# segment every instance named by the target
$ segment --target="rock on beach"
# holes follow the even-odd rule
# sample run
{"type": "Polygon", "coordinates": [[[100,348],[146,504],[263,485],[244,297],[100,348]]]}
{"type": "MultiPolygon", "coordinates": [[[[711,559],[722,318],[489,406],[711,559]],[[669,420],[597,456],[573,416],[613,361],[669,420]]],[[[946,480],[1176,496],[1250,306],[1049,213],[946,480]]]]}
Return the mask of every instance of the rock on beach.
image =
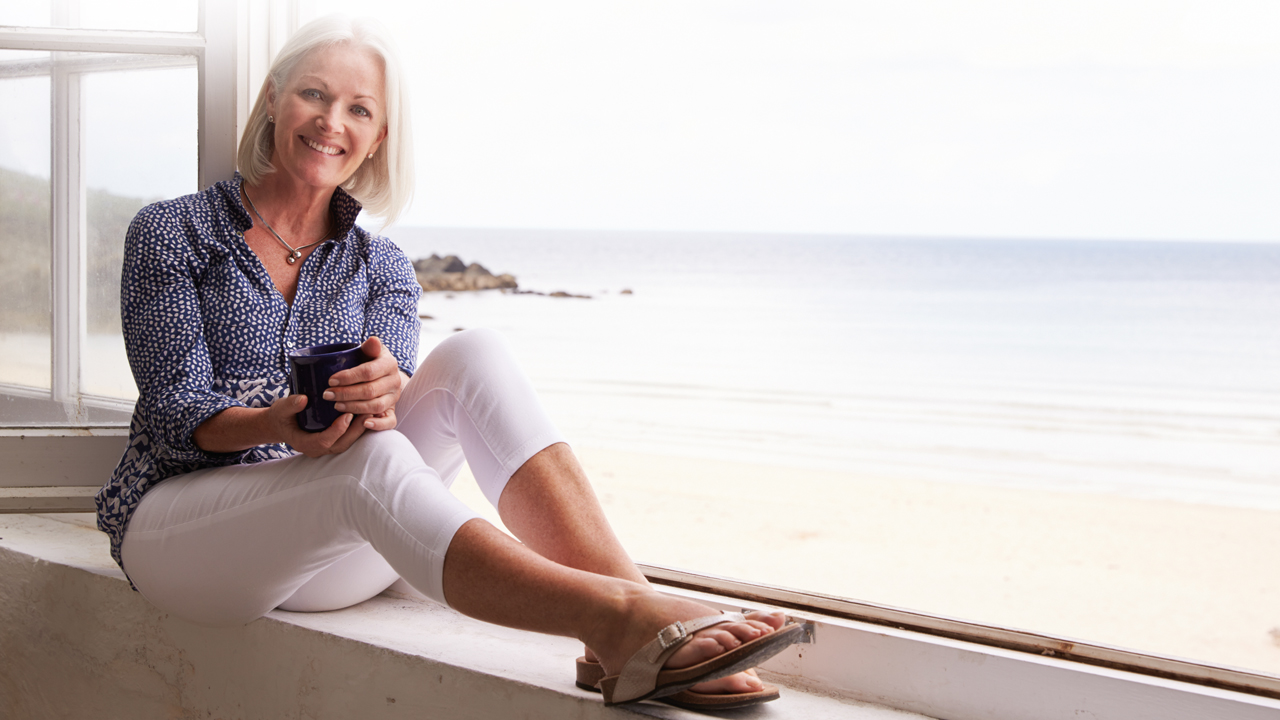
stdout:
{"type": "Polygon", "coordinates": [[[514,289],[518,287],[515,277],[509,274],[495,275],[478,263],[465,264],[456,255],[440,256],[433,254],[428,258],[412,261],[417,279],[424,291],[430,292],[449,291],[467,291],[497,289],[514,289]]]}

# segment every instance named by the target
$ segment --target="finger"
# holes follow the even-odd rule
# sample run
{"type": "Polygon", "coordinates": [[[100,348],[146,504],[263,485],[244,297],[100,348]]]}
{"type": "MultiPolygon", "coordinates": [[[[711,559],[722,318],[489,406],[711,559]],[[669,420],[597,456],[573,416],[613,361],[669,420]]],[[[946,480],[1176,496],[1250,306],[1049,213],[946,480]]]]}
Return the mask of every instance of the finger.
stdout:
{"type": "Polygon", "coordinates": [[[288,395],[274,402],[268,409],[268,419],[275,427],[279,439],[295,447],[303,432],[297,425],[296,415],[306,406],[308,401],[306,395],[288,395]]]}
{"type": "Polygon", "coordinates": [[[389,353],[383,352],[380,356],[357,366],[343,370],[332,375],[329,381],[330,388],[354,385],[366,382],[389,375],[393,376],[397,374],[398,368],[395,358],[389,353]]]}
{"type": "Polygon", "coordinates": [[[350,383],[340,387],[331,387],[326,389],[322,395],[324,399],[336,402],[370,400],[384,395],[396,393],[401,387],[397,371],[375,377],[367,381],[356,383],[350,383]]]}
{"type": "Polygon", "coordinates": [[[384,346],[379,337],[375,336],[370,336],[361,346],[362,351],[369,357],[374,358],[380,357],[383,354],[384,346]]]}
{"type": "Polygon", "coordinates": [[[336,403],[335,407],[342,412],[350,412],[363,415],[379,415],[394,407],[396,397],[389,393],[371,399],[336,403]]]}
{"type": "Polygon", "coordinates": [[[346,451],[366,430],[363,424],[364,417],[355,415],[353,420],[348,428],[336,442],[329,449],[330,454],[339,454],[346,451]]]}
{"type": "Polygon", "coordinates": [[[326,449],[330,449],[339,440],[352,424],[354,416],[348,412],[340,416],[327,428],[321,432],[312,434],[317,444],[326,449]]]}
{"type": "Polygon", "coordinates": [[[397,424],[397,419],[393,409],[384,413],[370,416],[363,423],[364,427],[371,431],[393,430],[397,424]]]}
{"type": "Polygon", "coordinates": [[[288,413],[295,413],[300,411],[306,406],[308,399],[305,394],[289,394],[271,404],[274,409],[278,404],[281,411],[288,413]]]}
{"type": "MultiPolygon", "coordinates": [[[[361,346],[361,352],[371,361],[344,372],[345,373],[355,370],[364,369],[366,372],[371,369],[367,366],[389,359],[394,363],[394,359],[389,353],[385,351],[385,347],[377,336],[370,336],[361,346]]],[[[352,382],[340,379],[340,383],[334,383],[331,378],[330,385],[341,384],[352,384],[352,382]]]]}
{"type": "Polygon", "coordinates": [[[350,426],[353,416],[349,414],[340,415],[326,430],[315,433],[307,432],[295,427],[291,438],[288,442],[290,446],[309,457],[315,458],[324,456],[332,452],[332,447],[342,436],[350,426]]]}

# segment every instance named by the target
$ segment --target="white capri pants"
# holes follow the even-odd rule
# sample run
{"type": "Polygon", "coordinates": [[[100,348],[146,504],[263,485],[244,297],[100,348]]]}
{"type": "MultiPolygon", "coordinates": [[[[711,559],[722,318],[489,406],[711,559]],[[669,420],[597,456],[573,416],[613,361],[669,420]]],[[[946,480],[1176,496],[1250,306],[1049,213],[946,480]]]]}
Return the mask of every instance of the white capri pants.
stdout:
{"type": "Polygon", "coordinates": [[[397,404],[398,425],[394,431],[367,432],[344,453],[313,459],[301,455],[259,463],[204,469],[164,480],[146,493],[131,518],[122,545],[123,566],[142,595],[161,610],[206,626],[245,624],[273,610],[314,611],[340,609],[375,596],[401,577],[428,597],[445,604],[442,582],[444,556],[457,529],[478,515],[447,490],[466,460],[487,499],[496,506],[510,476],[538,451],[564,440],[545,413],[531,385],[496,331],[480,329],[456,333],[432,351],[408,383],[397,404]]]}

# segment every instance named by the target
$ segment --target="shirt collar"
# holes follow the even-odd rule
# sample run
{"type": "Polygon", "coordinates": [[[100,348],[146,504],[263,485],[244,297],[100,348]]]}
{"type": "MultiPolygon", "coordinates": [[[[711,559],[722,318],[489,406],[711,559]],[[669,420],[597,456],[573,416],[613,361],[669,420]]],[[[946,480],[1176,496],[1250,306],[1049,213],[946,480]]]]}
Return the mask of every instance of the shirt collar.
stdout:
{"type": "MultiPolygon", "coordinates": [[[[335,237],[345,239],[352,229],[362,208],[361,204],[342,188],[337,187],[331,199],[330,208],[337,226],[335,237]]],[[[254,222],[247,209],[242,202],[240,189],[243,182],[241,174],[237,171],[225,192],[234,212],[233,221],[242,234],[253,226],[254,222]]]]}

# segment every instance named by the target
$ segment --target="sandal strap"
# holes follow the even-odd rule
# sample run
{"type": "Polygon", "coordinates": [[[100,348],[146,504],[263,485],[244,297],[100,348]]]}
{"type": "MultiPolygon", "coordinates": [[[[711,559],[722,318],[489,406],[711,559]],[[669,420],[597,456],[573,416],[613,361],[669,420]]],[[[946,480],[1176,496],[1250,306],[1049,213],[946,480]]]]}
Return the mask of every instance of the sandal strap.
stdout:
{"type": "Polygon", "coordinates": [[[631,657],[620,672],[611,702],[618,703],[643,696],[656,688],[658,676],[666,660],[693,637],[697,631],[723,623],[745,621],[745,615],[736,611],[717,615],[707,616],[688,621],[677,621],[661,629],[655,639],[644,646],[631,657]]]}

